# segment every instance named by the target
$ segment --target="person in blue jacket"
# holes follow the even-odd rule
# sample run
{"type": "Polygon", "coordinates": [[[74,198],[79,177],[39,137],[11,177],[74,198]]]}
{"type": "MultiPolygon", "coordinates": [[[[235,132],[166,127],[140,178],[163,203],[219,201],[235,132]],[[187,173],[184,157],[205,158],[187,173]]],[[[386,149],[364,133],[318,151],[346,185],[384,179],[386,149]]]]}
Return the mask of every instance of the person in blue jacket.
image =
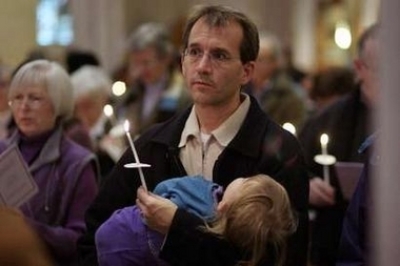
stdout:
{"type": "Polygon", "coordinates": [[[360,153],[371,153],[369,160],[364,164],[364,168],[345,215],[338,253],[337,266],[355,266],[368,265],[369,243],[368,239],[369,213],[369,207],[371,204],[370,191],[369,193],[370,174],[379,161],[379,157],[371,151],[373,147],[372,146],[377,136],[377,132],[368,138],[359,149],[360,153]]]}

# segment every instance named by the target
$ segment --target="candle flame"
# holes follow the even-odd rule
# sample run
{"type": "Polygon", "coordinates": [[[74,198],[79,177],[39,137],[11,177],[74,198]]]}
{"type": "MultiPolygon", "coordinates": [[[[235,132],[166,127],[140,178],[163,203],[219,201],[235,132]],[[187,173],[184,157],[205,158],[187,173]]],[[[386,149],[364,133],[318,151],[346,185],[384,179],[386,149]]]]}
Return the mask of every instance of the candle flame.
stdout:
{"type": "Polygon", "coordinates": [[[285,123],[284,123],[282,127],[286,130],[290,132],[294,135],[296,134],[296,129],[293,124],[292,124],[288,122],[287,122],[285,123]]]}
{"type": "Polygon", "coordinates": [[[128,120],[125,120],[124,125],[124,130],[127,132],[129,132],[130,124],[128,120]]]}
{"type": "Polygon", "coordinates": [[[325,133],[323,133],[320,138],[320,143],[323,145],[327,145],[329,141],[329,136],[325,133]]]}
{"type": "Polygon", "coordinates": [[[112,116],[114,112],[113,107],[109,104],[108,104],[104,106],[103,110],[104,114],[108,117],[111,117],[112,116]]]}

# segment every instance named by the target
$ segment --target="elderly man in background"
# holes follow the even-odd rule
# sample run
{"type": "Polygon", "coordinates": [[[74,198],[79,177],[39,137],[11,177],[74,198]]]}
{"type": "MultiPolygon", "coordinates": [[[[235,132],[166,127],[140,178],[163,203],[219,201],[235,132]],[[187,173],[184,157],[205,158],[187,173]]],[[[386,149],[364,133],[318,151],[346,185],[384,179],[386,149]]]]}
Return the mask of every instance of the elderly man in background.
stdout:
{"type": "Polygon", "coordinates": [[[274,36],[263,32],[260,36],[260,50],[257,58],[253,77],[250,84],[246,87],[245,91],[249,94],[254,96],[258,101],[260,105],[273,121],[281,125],[287,122],[292,123],[297,129],[302,126],[307,114],[306,105],[303,99],[304,92],[299,85],[295,84],[289,76],[283,72],[282,65],[282,53],[280,44],[278,39],[274,36]]]}
{"type": "Polygon", "coordinates": [[[309,203],[316,212],[316,216],[313,222],[311,234],[311,249],[310,258],[313,265],[335,265],[344,214],[349,201],[344,197],[335,171],[332,171],[330,182],[326,182],[320,178],[322,174],[322,166],[313,161],[314,155],[320,153],[321,146],[319,141],[322,133],[329,134],[329,153],[335,156],[338,162],[366,162],[366,153],[359,153],[359,148],[366,138],[372,134],[372,116],[379,89],[377,70],[378,54],[376,44],[378,36],[378,25],[372,25],[360,37],[357,45],[358,55],[354,62],[354,69],[358,81],[357,88],[308,121],[299,135],[299,139],[303,145],[306,159],[311,173],[310,178],[310,188],[309,203]]]}
{"type": "Polygon", "coordinates": [[[172,116],[178,111],[187,106],[190,102],[180,70],[175,65],[175,59],[176,53],[167,30],[162,24],[154,23],[147,23],[138,27],[131,35],[129,41],[129,53],[128,80],[129,90],[122,101],[119,104],[118,111],[118,115],[129,120],[131,125],[131,130],[135,135],[140,133],[155,123],[164,121],[172,116]]]}

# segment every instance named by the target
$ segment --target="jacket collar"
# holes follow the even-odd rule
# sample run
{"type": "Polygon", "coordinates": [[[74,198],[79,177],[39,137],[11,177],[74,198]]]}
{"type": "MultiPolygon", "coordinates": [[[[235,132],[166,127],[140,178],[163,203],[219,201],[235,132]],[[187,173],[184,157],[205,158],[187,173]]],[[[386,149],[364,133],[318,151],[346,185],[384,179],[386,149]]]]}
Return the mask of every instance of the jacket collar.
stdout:
{"type": "Polygon", "coordinates": [[[237,134],[228,146],[228,148],[231,148],[247,156],[254,157],[254,158],[258,157],[260,152],[265,135],[266,130],[271,120],[268,117],[264,111],[262,110],[254,97],[250,97],[251,102],[250,107],[242,126],[237,134]]]}
{"type": "MultiPolygon", "coordinates": [[[[250,107],[242,126],[237,134],[226,148],[235,150],[242,154],[252,157],[258,157],[266,130],[270,121],[267,115],[262,111],[254,97],[250,96],[250,107]]],[[[191,107],[189,107],[181,114],[165,123],[163,127],[153,136],[151,141],[159,143],[167,146],[171,149],[177,149],[185,123],[191,111],[191,107]]]]}
{"type": "MultiPolygon", "coordinates": [[[[38,157],[29,167],[29,171],[34,171],[43,165],[51,162],[55,161],[60,158],[60,148],[61,140],[63,132],[61,126],[58,126],[54,132],[50,136],[42,148],[38,157]]],[[[20,134],[16,131],[7,141],[7,145],[18,145],[20,138],[20,134]]]]}

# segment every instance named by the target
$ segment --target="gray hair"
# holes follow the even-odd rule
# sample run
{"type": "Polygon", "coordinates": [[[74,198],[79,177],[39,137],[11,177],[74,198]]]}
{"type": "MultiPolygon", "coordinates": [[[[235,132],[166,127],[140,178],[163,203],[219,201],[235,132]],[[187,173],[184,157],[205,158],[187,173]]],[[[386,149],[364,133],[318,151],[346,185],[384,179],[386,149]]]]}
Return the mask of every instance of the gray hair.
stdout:
{"type": "Polygon", "coordinates": [[[141,25],[133,32],[129,38],[128,43],[130,53],[131,52],[141,51],[147,48],[152,47],[154,48],[159,58],[164,58],[170,55],[173,51],[173,45],[170,39],[169,33],[166,27],[162,24],[153,22],[149,22],[141,25]]]}
{"type": "Polygon", "coordinates": [[[111,94],[112,81],[108,74],[100,67],[87,65],[80,68],[72,74],[71,79],[73,87],[73,94],[75,100],[81,97],[89,96],[93,97],[100,96],[104,96],[108,97],[112,95],[111,94]]]}
{"type": "Polygon", "coordinates": [[[375,23],[366,28],[359,38],[357,44],[357,50],[358,56],[360,56],[361,57],[364,52],[365,45],[368,40],[373,39],[378,39],[378,37],[380,29],[380,25],[381,24],[375,23]]]}
{"type": "Polygon", "coordinates": [[[32,86],[44,88],[50,97],[54,109],[55,115],[59,120],[64,120],[70,117],[73,112],[73,107],[72,86],[70,78],[67,72],[60,64],[46,60],[35,60],[23,65],[15,74],[12,80],[9,91],[8,98],[11,99],[20,91],[32,86]]]}
{"type": "Polygon", "coordinates": [[[280,40],[274,35],[268,32],[260,32],[260,49],[264,49],[267,48],[270,52],[270,53],[274,60],[279,61],[282,59],[282,46],[280,40]]]}

